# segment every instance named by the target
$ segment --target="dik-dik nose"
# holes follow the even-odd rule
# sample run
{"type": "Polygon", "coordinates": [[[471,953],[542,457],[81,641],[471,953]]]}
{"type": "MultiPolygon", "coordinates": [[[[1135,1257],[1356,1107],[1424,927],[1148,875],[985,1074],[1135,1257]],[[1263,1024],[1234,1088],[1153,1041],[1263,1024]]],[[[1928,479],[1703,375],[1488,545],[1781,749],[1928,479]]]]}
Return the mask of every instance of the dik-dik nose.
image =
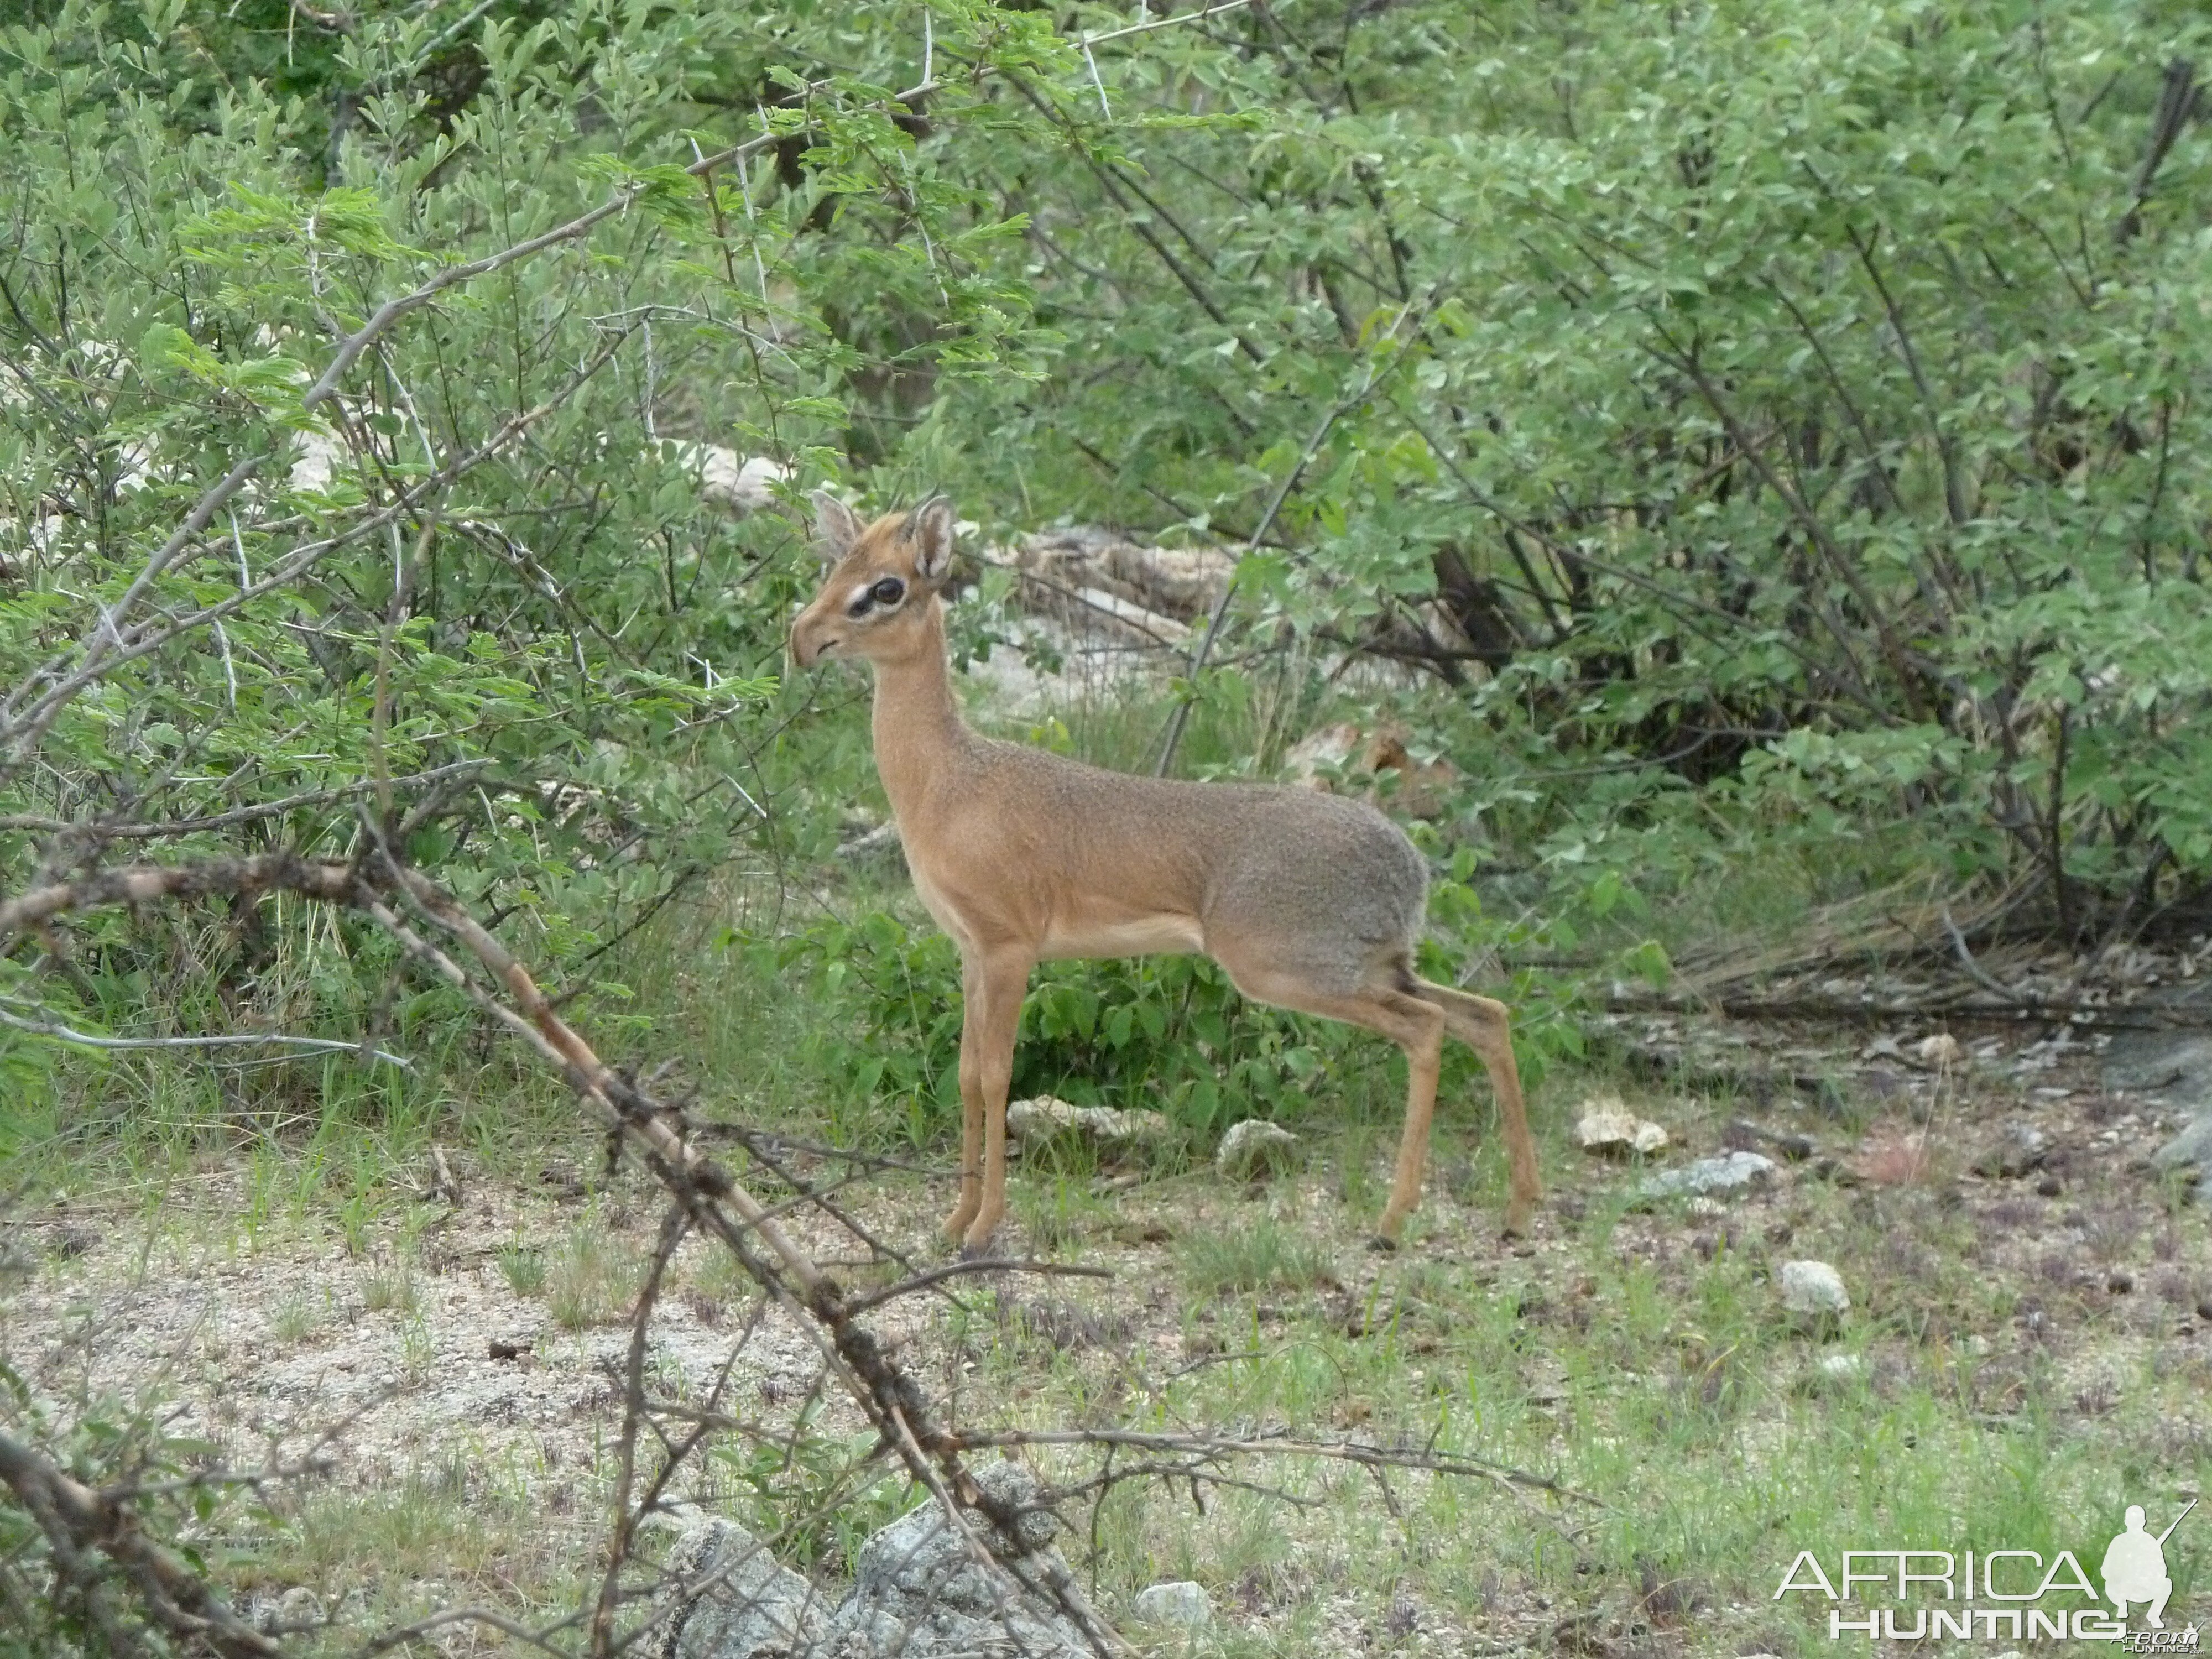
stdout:
{"type": "Polygon", "coordinates": [[[835,633],[823,631],[817,618],[803,611],[792,626],[788,641],[791,656],[800,669],[811,669],[840,641],[835,633]]]}

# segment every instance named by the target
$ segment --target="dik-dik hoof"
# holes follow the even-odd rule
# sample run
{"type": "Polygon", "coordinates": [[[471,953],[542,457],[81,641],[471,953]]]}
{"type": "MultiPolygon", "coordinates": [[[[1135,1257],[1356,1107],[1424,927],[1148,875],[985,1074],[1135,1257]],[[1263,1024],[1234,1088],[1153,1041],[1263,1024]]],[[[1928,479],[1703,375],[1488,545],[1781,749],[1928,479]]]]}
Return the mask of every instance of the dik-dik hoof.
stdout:
{"type": "Polygon", "coordinates": [[[1003,1211],[1000,1215],[981,1215],[969,1224],[963,1237],[961,1254],[967,1260],[985,1259],[993,1255],[992,1243],[1000,1222],[1003,1218],[1003,1211]]]}
{"type": "Polygon", "coordinates": [[[1400,1249],[1398,1239],[1389,1232],[1379,1232],[1370,1237],[1367,1242],[1367,1249],[1374,1253],[1394,1254],[1400,1249]]]}
{"type": "Polygon", "coordinates": [[[1535,1202],[1533,1198],[1516,1197],[1510,1200],[1501,1230],[1501,1237],[1510,1239],[1525,1237],[1530,1231],[1535,1202]]]}

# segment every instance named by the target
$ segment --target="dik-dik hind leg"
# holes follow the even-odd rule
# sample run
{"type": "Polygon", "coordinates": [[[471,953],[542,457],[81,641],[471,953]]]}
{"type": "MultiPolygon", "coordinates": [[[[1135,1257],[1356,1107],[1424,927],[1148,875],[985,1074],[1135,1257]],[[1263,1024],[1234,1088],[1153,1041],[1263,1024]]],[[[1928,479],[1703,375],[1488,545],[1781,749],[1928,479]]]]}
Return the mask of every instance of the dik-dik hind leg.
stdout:
{"type": "Polygon", "coordinates": [[[980,953],[963,965],[963,1019],[960,1066],[963,1123],[961,1202],[945,1231],[959,1237],[967,1253],[978,1253],[987,1247],[1006,1210],[1005,1121],[1016,1036],[1031,961],[1026,953],[1001,949],[980,953]]]}
{"type": "Polygon", "coordinates": [[[1239,990],[1254,1000],[1357,1024],[1389,1037],[1403,1049],[1408,1059],[1408,1103],[1390,1194],[1377,1231],[1381,1241],[1395,1247],[1407,1217],[1418,1204],[1428,1151],[1446,1016],[1438,1005],[1396,989],[1370,989],[1348,995],[1333,994],[1279,967],[1258,967],[1224,961],[1239,990]]]}
{"type": "Polygon", "coordinates": [[[1497,1100],[1509,1166],[1509,1196],[1504,1230],[1510,1233],[1525,1233],[1541,1193],[1536,1156],[1527,1119],[1510,1036],[1509,1010],[1493,1000],[1423,981],[1415,994],[1442,1009],[1451,1033],[1473,1048],[1483,1061],[1497,1100]]]}

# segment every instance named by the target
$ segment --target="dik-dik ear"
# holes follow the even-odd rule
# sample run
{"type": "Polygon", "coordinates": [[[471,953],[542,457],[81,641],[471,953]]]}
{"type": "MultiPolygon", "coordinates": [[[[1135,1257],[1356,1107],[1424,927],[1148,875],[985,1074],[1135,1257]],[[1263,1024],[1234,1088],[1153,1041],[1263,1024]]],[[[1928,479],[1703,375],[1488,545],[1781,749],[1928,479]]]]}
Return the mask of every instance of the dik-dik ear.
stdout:
{"type": "Polygon", "coordinates": [[[861,525],[848,507],[825,489],[817,489],[809,496],[813,508],[817,549],[825,566],[840,560],[848,552],[860,533],[861,525]]]}
{"type": "Polygon", "coordinates": [[[909,513],[904,531],[913,547],[916,578],[931,586],[939,586],[950,573],[953,554],[954,518],[950,499],[941,495],[931,498],[909,513]]]}

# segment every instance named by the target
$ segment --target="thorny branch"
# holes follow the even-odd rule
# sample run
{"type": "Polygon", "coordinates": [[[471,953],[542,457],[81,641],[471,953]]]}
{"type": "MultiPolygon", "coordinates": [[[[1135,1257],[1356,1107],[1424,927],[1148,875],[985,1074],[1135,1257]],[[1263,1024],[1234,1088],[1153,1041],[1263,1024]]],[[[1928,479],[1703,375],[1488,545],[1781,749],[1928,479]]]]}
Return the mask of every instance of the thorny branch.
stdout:
{"type": "MultiPolygon", "coordinates": [[[[1048,1593],[1102,1654],[1118,1651],[1118,1641],[1063,1584],[1039,1584],[994,1553],[997,1537],[1017,1538],[1019,1512],[977,1483],[963,1460],[975,1450],[1084,1445],[1149,1455],[1111,1479],[1146,1472],[1186,1482],[1254,1486],[1218,1467],[1235,1457],[1285,1456],[1482,1479],[1525,1501],[1531,1493],[1594,1503],[1541,1477],[1474,1459],[1356,1443],[1093,1429],[969,1432],[947,1427],[921,1387],[858,1317],[890,1300],[889,1294],[849,1296],[735,1176],[694,1145],[681,1111],[605,1063],[557,1012],[523,964],[434,880],[391,854],[377,825],[368,821],[367,852],[355,863],[306,860],[290,850],[173,865],[139,864],[47,884],[0,902],[0,948],[19,934],[92,909],[214,896],[252,898],[283,892],[366,913],[420,966],[459,990],[560,1072],[587,1107],[632,1146],[674,1201],[633,1327],[623,1437],[623,1495],[635,1478],[637,1434],[658,1412],[645,1394],[645,1324],[675,1245],[693,1228],[719,1239],[769,1299],[795,1315],[834,1376],[878,1433],[873,1456],[889,1454],[945,1508],[948,1522],[1006,1594],[1048,1593]],[[500,988],[495,994],[423,929],[456,940],[500,988]],[[969,1510],[994,1524],[975,1528],[969,1510]]],[[[102,1559],[130,1583],[146,1616],[170,1635],[201,1643],[224,1659],[276,1659],[285,1650],[242,1621],[200,1578],[143,1536],[123,1494],[99,1494],[64,1475],[36,1448],[0,1434],[0,1479],[40,1524],[59,1569],[99,1607],[102,1559]]],[[[641,1516],[661,1506],[668,1474],[724,1414],[684,1410],[692,1426],[635,1504],[623,1504],[596,1607],[538,1632],[487,1608],[452,1609],[381,1634],[361,1652],[389,1652],[437,1628],[477,1622],[550,1653],[551,1634],[585,1620],[594,1653],[618,1651],[613,1621],[641,1516]]],[[[949,1273],[925,1270],[891,1288],[896,1296],[940,1283],[949,1273]]],[[[134,1649],[118,1626],[116,1651],[134,1649]]]]}
{"type": "MultiPolygon", "coordinates": [[[[112,1563],[131,1585],[149,1617],[173,1636],[201,1644],[223,1659],[283,1659],[284,1649],[244,1622],[185,1563],[148,1538],[138,1527],[131,1504],[94,1491],[59,1469],[34,1448],[0,1431],[0,1478],[45,1532],[59,1566],[88,1602],[97,1603],[100,1592],[88,1554],[95,1553],[112,1563]]],[[[111,1640],[117,1651],[133,1650],[111,1640]]]]}

